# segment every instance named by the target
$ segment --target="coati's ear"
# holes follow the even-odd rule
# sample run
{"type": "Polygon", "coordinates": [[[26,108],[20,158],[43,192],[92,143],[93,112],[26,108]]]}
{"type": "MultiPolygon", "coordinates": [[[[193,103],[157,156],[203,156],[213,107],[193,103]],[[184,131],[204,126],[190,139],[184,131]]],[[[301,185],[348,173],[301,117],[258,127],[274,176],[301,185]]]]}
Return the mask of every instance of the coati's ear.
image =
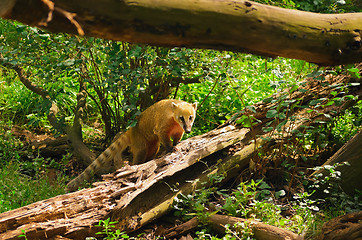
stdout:
{"type": "Polygon", "coordinates": [[[178,106],[176,103],[172,102],[172,107],[177,108],[178,106]]]}
{"type": "Polygon", "coordinates": [[[195,110],[196,112],[197,108],[197,102],[196,102],[192,104],[192,106],[195,110]]]}

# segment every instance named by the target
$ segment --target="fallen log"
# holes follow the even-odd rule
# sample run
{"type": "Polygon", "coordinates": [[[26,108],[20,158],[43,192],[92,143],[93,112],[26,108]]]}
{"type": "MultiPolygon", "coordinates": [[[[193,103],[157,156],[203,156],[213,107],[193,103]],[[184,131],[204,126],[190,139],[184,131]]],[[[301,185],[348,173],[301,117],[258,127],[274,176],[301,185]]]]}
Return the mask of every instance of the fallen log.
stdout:
{"type": "Polygon", "coordinates": [[[358,211],[360,212],[355,212],[340,216],[332,219],[323,225],[321,234],[315,239],[319,240],[337,240],[339,239],[358,240],[362,238],[362,211],[358,211]]]}
{"type": "MultiPolygon", "coordinates": [[[[344,192],[352,196],[356,193],[356,190],[362,192],[362,186],[360,181],[362,174],[362,147],[362,130],[350,140],[335,153],[329,160],[324,163],[320,169],[314,172],[311,176],[316,176],[317,174],[321,174],[325,177],[329,172],[327,166],[332,166],[336,164],[341,164],[334,169],[341,173],[341,181],[337,183],[341,186],[341,187],[344,192]]],[[[322,193],[326,186],[323,186],[317,190],[317,194],[324,194],[322,193]]]]}
{"type": "Polygon", "coordinates": [[[163,235],[169,239],[172,238],[179,236],[185,235],[199,226],[199,221],[197,217],[195,217],[191,219],[184,223],[169,229],[162,233],[162,235],[163,235]]]}
{"type": "MultiPolygon", "coordinates": [[[[249,130],[229,126],[222,129],[217,129],[206,134],[185,140],[178,145],[179,151],[169,154],[164,157],[135,166],[125,167],[115,174],[115,180],[99,183],[97,187],[59,196],[32,204],[9,212],[0,214],[0,239],[17,239],[24,229],[28,239],[51,239],[58,235],[72,239],[80,239],[94,235],[101,230],[94,226],[101,220],[111,216],[119,220],[119,226],[124,224],[123,229],[134,230],[140,227],[139,214],[145,212],[166,196],[166,192],[172,192],[170,186],[162,182],[168,177],[172,177],[175,173],[224,148],[233,144],[243,138],[249,130]],[[153,187],[157,187],[160,198],[155,197],[153,187]],[[139,197],[147,190],[150,197],[139,197]],[[173,162],[172,168],[166,166],[173,162]],[[196,150],[190,151],[191,146],[196,150]]],[[[148,219],[147,214],[143,217],[148,219]]],[[[143,224],[148,221],[142,220],[143,224]]]]}
{"type": "MultiPolygon", "coordinates": [[[[207,220],[212,229],[221,234],[224,234],[226,230],[226,225],[230,225],[229,229],[237,233],[241,230],[238,226],[244,224],[243,228],[245,228],[245,225],[251,228],[253,237],[259,240],[286,240],[284,239],[293,240],[301,240],[302,237],[290,231],[259,222],[260,221],[245,219],[217,214],[212,214],[207,220]]],[[[164,234],[168,239],[173,238],[182,235],[186,234],[192,230],[198,227],[200,223],[196,216],[190,220],[180,225],[170,229],[164,234]]]]}
{"type": "Polygon", "coordinates": [[[250,228],[251,228],[253,233],[253,237],[259,240],[301,240],[302,237],[290,231],[265,224],[255,220],[248,220],[240,218],[216,214],[210,216],[209,220],[212,228],[217,230],[222,233],[225,232],[226,228],[225,225],[228,224],[230,225],[230,229],[237,232],[241,229],[238,230],[238,224],[244,223],[250,228]]]}

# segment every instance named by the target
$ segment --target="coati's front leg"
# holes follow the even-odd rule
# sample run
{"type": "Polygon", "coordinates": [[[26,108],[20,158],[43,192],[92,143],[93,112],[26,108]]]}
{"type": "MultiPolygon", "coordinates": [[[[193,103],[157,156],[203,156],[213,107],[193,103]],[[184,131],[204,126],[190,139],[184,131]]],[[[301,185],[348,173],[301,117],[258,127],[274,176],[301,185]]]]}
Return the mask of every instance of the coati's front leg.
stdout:
{"type": "Polygon", "coordinates": [[[171,140],[171,136],[168,135],[168,134],[164,134],[166,135],[161,136],[161,142],[164,147],[167,150],[165,151],[172,152],[174,149],[174,145],[172,141],[171,140]]]}
{"type": "Polygon", "coordinates": [[[183,136],[183,131],[182,133],[178,132],[179,133],[175,133],[172,137],[173,141],[173,146],[175,146],[179,143],[183,136]]]}
{"type": "Polygon", "coordinates": [[[177,124],[178,125],[165,134],[161,135],[161,142],[165,149],[169,152],[171,152],[175,150],[176,149],[175,147],[180,141],[184,133],[183,129],[177,124]]]}
{"type": "Polygon", "coordinates": [[[168,152],[172,152],[173,151],[176,149],[175,147],[180,141],[183,135],[183,133],[177,132],[178,133],[174,133],[172,136],[168,135],[164,135],[161,140],[162,143],[165,148],[168,152]]]}

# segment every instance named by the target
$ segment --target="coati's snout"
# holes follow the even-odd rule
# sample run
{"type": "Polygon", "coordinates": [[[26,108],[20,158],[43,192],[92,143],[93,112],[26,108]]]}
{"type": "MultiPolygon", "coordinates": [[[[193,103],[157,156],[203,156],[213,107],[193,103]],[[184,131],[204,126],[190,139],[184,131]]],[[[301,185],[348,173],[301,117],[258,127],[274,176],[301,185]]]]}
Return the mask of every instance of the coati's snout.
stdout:
{"type": "Polygon", "coordinates": [[[176,104],[174,105],[175,109],[175,114],[176,120],[186,133],[190,133],[195,119],[197,106],[197,103],[191,104],[185,103],[183,103],[178,105],[176,104]]]}

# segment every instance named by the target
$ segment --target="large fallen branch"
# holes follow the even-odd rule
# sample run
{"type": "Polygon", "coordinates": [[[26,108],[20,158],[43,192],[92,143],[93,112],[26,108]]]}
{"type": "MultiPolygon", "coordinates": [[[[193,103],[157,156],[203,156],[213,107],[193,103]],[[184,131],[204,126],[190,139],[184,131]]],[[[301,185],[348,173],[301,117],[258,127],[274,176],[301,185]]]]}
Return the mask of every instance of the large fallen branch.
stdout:
{"type": "MultiPolygon", "coordinates": [[[[253,237],[259,240],[298,240],[302,239],[302,237],[290,231],[278,228],[270,225],[264,224],[258,221],[254,220],[250,220],[234,217],[221,215],[217,214],[212,214],[207,220],[211,227],[217,232],[223,235],[227,229],[226,230],[226,225],[230,225],[229,229],[239,235],[240,229],[244,229],[246,225],[248,227],[252,230],[253,237]]],[[[170,239],[174,238],[176,236],[183,235],[196,228],[197,228],[200,223],[200,221],[195,217],[185,223],[175,227],[166,232],[165,236],[170,239]]]]}
{"type": "Polygon", "coordinates": [[[323,225],[321,234],[315,239],[320,240],[336,240],[340,239],[351,240],[357,240],[361,239],[362,235],[362,211],[358,211],[360,212],[355,212],[344,215],[334,218],[323,225]]]}
{"type": "MultiPolygon", "coordinates": [[[[260,139],[256,134],[265,134],[262,130],[263,126],[273,120],[265,116],[272,103],[261,103],[255,105],[256,112],[249,112],[261,122],[253,127],[253,133],[249,129],[236,127],[229,123],[223,127],[202,135],[185,140],[177,145],[178,151],[140,165],[125,167],[112,174],[106,175],[103,182],[95,183],[96,187],[56,197],[5,213],[0,214],[0,239],[16,239],[25,229],[28,239],[55,239],[59,237],[66,237],[72,239],[80,239],[93,235],[101,229],[94,227],[100,220],[110,217],[114,221],[118,221],[116,227],[121,230],[129,232],[137,229],[168,212],[171,208],[174,198],[180,194],[188,194],[205,185],[200,183],[208,182],[208,176],[215,173],[222,174],[227,179],[237,176],[244,167],[248,165],[251,158],[257,151],[259,146],[269,141],[260,139]]],[[[292,99],[301,99],[301,105],[305,105],[310,100],[328,96],[335,85],[344,82],[345,78],[341,77],[336,80],[329,78],[325,79],[327,84],[319,84],[314,81],[309,82],[308,91],[296,91],[288,96],[292,99]]],[[[307,111],[303,108],[292,108],[289,113],[295,117],[285,125],[289,130],[276,135],[278,141],[289,138],[294,130],[323,116],[323,114],[312,116],[313,112],[307,111]]],[[[338,112],[343,106],[331,106],[319,109],[320,113],[327,113],[338,112]]],[[[271,126],[279,123],[275,121],[271,126]]]]}
{"type": "Polygon", "coordinates": [[[42,27],[55,32],[63,32],[123,41],[166,46],[179,46],[217,49],[253,53],[268,56],[280,56],[304,60],[324,65],[344,64],[362,61],[361,35],[362,31],[362,13],[338,14],[320,14],[280,8],[264,5],[250,1],[240,0],[204,0],[200,1],[186,0],[156,0],[120,1],[107,0],[86,2],[79,0],[70,1],[60,0],[55,1],[45,0],[0,0],[0,16],[19,21],[34,26],[42,27]]]}
{"type": "MultiPolygon", "coordinates": [[[[176,174],[180,175],[181,171],[187,169],[191,164],[205,166],[200,160],[215,152],[233,144],[243,138],[249,130],[239,129],[229,126],[222,129],[215,130],[203,135],[186,140],[178,145],[180,151],[172,153],[162,158],[139,165],[126,167],[115,175],[113,180],[99,183],[97,187],[83,190],[42,201],[5,213],[0,214],[0,239],[18,239],[17,236],[21,234],[21,230],[26,230],[28,239],[42,239],[51,238],[59,235],[73,239],[83,239],[88,236],[92,236],[100,230],[94,227],[101,219],[105,219],[111,215],[119,220],[119,225],[123,225],[122,229],[133,230],[140,227],[154,217],[149,218],[148,210],[153,214],[152,209],[171,195],[175,194],[172,190],[172,186],[177,182],[167,181],[174,179],[176,174]],[[153,189],[157,189],[157,198],[153,189]]],[[[177,181],[187,181],[190,175],[178,176],[177,181]]]]}
{"type": "MultiPolygon", "coordinates": [[[[362,161],[362,130],[349,141],[341,148],[327,161],[323,165],[320,170],[313,172],[312,176],[320,173],[325,176],[329,173],[328,166],[332,166],[339,163],[342,165],[337,166],[335,170],[342,173],[340,184],[343,191],[350,195],[354,195],[356,192],[356,190],[360,192],[362,191],[362,186],[360,182],[361,177],[362,161]],[[341,164],[345,162],[347,164],[341,164]]],[[[323,195],[322,191],[328,186],[322,186],[318,189],[317,193],[323,195]]]]}
{"type": "Polygon", "coordinates": [[[235,217],[220,215],[217,214],[210,216],[210,220],[211,226],[215,229],[217,229],[219,233],[225,232],[226,228],[225,227],[226,224],[229,224],[231,230],[238,232],[241,230],[237,228],[243,223],[253,230],[253,238],[260,240],[301,240],[302,237],[290,231],[282,229],[272,226],[253,220],[248,220],[235,217]]]}

